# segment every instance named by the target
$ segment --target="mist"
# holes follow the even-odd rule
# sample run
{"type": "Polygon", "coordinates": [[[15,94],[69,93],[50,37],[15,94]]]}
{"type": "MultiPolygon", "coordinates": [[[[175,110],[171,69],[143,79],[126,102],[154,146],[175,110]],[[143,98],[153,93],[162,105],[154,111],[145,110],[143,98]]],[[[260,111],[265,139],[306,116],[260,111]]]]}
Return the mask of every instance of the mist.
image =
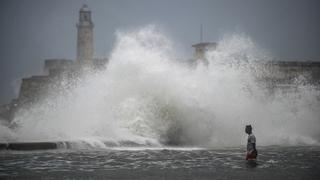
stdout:
{"type": "Polygon", "coordinates": [[[12,130],[1,131],[1,141],[33,142],[38,141],[60,141],[85,142],[90,144],[94,147],[107,148],[109,142],[121,146],[121,142],[130,142],[146,146],[165,146],[172,145],[205,147],[214,148],[244,145],[245,134],[244,130],[245,124],[252,124],[255,133],[259,139],[259,145],[318,145],[319,141],[319,91],[313,86],[297,81],[295,90],[289,91],[278,90],[272,94],[259,82],[254,78],[260,75],[251,69],[259,68],[255,62],[268,60],[268,53],[263,50],[249,37],[242,34],[228,34],[222,37],[216,50],[208,52],[206,56],[209,62],[208,67],[200,61],[194,66],[187,66],[176,59],[175,42],[166,36],[157,25],[149,25],[133,30],[117,30],[116,38],[107,69],[98,73],[89,73],[71,88],[62,89],[58,92],[49,93],[48,97],[33,105],[18,112],[13,122],[17,126],[12,130]]]}

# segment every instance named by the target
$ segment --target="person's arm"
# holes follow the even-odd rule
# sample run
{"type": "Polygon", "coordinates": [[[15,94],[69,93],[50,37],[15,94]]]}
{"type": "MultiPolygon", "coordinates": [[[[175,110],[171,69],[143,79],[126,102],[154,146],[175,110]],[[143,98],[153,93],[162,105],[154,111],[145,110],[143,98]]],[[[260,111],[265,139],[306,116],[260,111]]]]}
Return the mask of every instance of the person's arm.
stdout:
{"type": "Polygon", "coordinates": [[[255,150],[256,152],[256,139],[254,135],[253,135],[251,140],[254,152],[255,150]]]}
{"type": "Polygon", "coordinates": [[[256,150],[256,143],[252,143],[253,147],[253,150],[257,151],[256,150]]]}

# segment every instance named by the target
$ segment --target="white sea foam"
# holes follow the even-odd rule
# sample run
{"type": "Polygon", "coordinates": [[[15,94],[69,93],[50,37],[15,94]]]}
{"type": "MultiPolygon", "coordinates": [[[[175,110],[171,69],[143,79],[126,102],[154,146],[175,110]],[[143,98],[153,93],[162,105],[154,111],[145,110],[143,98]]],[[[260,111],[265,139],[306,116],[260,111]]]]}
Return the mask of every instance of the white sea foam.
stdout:
{"type": "MultiPolygon", "coordinates": [[[[157,30],[157,26],[147,26],[140,29],[128,32],[118,32],[115,46],[110,57],[110,61],[106,70],[102,72],[89,74],[74,88],[61,91],[60,93],[19,112],[14,121],[17,125],[14,134],[19,141],[89,141],[94,146],[103,147],[103,144],[96,142],[132,142],[143,145],[160,146],[164,144],[174,144],[194,146],[215,147],[236,146],[246,144],[244,129],[245,124],[252,124],[258,145],[283,144],[287,145],[308,144],[319,144],[320,115],[319,108],[319,91],[312,86],[296,84],[295,91],[290,92],[276,91],[271,96],[266,89],[256,78],[260,74],[254,62],[268,59],[267,55],[257,47],[251,39],[245,36],[236,34],[225,36],[220,40],[217,50],[208,52],[207,56],[209,63],[207,67],[202,62],[193,67],[189,67],[176,60],[174,49],[174,43],[163,34],[157,30]]],[[[7,137],[1,134],[1,138],[7,137]]]]}

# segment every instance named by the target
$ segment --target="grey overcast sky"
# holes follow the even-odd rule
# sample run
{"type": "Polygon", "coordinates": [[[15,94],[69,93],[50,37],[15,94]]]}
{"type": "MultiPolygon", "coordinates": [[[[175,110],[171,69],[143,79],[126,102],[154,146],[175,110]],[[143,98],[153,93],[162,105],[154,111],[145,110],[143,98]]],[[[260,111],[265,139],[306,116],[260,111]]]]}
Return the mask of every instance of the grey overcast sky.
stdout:
{"type": "Polygon", "coordinates": [[[76,23],[78,16],[78,10],[85,2],[93,12],[93,20],[95,25],[94,36],[95,56],[107,56],[112,48],[115,39],[114,34],[116,29],[134,28],[149,24],[158,24],[180,45],[184,52],[192,52],[190,45],[199,41],[200,24],[204,25],[204,41],[217,41],[224,33],[241,32],[251,37],[258,45],[271,53],[274,57],[286,60],[307,60],[320,61],[320,0],[91,0],[0,0],[0,73],[0,104],[9,102],[11,98],[17,97],[21,78],[41,73],[44,59],[51,58],[75,58],[76,48],[76,23]]]}

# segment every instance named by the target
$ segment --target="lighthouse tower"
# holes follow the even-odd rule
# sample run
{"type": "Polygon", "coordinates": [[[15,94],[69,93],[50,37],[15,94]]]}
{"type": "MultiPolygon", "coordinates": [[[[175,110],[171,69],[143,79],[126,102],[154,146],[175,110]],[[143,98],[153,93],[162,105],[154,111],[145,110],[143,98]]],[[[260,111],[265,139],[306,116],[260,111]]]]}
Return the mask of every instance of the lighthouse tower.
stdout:
{"type": "Polygon", "coordinates": [[[84,4],[80,10],[79,13],[79,21],[77,24],[77,62],[82,65],[88,65],[92,64],[93,58],[94,49],[93,46],[93,27],[94,27],[93,23],[91,19],[91,12],[86,4],[84,4]]]}

